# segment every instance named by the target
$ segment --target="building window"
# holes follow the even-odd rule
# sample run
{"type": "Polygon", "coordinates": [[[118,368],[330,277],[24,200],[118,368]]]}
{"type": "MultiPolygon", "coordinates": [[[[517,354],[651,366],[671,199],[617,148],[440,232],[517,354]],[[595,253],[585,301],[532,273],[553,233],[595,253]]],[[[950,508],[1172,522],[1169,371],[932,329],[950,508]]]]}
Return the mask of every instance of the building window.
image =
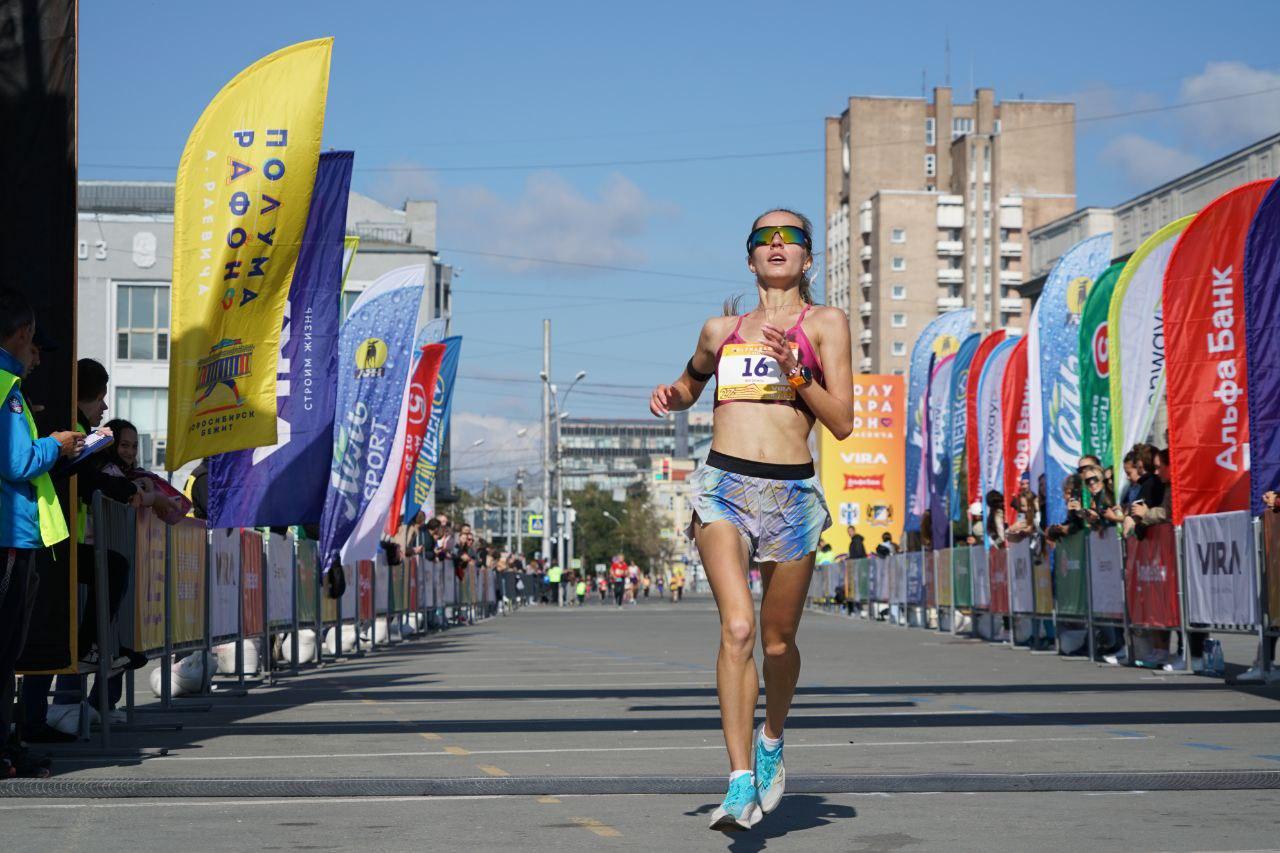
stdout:
{"type": "Polygon", "coordinates": [[[924,165],[926,177],[936,177],[936,154],[926,154],[924,157],[924,165]]]}
{"type": "Polygon", "coordinates": [[[896,243],[905,243],[906,237],[905,229],[901,228],[893,228],[891,231],[891,242],[896,243]]]}
{"type": "Polygon", "coordinates": [[[906,287],[902,285],[893,285],[891,289],[891,298],[895,300],[905,300],[906,296],[906,287]]]}
{"type": "Polygon", "coordinates": [[[993,135],[999,135],[1001,132],[1001,120],[997,118],[998,119],[994,119],[993,126],[993,135]]]}
{"type": "Polygon", "coordinates": [[[925,120],[925,142],[926,146],[936,146],[936,119],[928,116],[925,120]]]}
{"type": "Polygon", "coordinates": [[[904,271],[906,268],[906,258],[899,256],[894,256],[891,261],[891,269],[894,271],[904,271]]]}
{"type": "Polygon", "coordinates": [[[952,119],[952,138],[953,140],[972,132],[973,128],[973,118],[961,118],[957,117],[952,119]]]}
{"type": "Polygon", "coordinates": [[[893,356],[905,356],[906,352],[906,344],[901,341],[893,341],[891,351],[893,356]]]}
{"type": "Polygon", "coordinates": [[[906,328],[906,313],[893,313],[891,317],[891,323],[894,328],[906,328]]]}
{"type": "Polygon", "coordinates": [[[139,435],[139,464],[143,467],[158,468],[164,465],[165,439],[168,413],[167,409],[168,389],[164,388],[119,387],[115,389],[116,401],[116,416],[134,423],[139,435]]]}
{"type": "Polygon", "coordinates": [[[117,286],[116,347],[116,358],[122,360],[167,360],[169,347],[169,324],[170,290],[168,285],[143,285],[121,284],[117,286]]]}

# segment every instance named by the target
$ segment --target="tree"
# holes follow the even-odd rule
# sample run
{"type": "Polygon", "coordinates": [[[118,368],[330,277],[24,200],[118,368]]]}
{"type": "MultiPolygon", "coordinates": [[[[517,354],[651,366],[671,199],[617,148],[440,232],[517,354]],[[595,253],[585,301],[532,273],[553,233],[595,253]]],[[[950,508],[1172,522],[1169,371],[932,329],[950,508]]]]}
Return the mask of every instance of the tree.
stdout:
{"type": "Polygon", "coordinates": [[[652,570],[662,558],[664,543],[659,533],[663,525],[650,503],[645,489],[630,490],[625,502],[615,502],[609,494],[593,484],[569,495],[578,518],[575,526],[576,548],[583,562],[584,571],[592,572],[597,564],[609,564],[615,554],[623,553],[628,561],[652,570]]]}

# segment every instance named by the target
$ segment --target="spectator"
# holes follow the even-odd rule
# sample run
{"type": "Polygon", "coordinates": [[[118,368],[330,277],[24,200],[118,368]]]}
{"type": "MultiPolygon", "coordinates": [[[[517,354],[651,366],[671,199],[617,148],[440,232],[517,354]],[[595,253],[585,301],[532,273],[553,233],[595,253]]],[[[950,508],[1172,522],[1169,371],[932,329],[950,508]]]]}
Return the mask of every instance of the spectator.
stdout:
{"type": "Polygon", "coordinates": [[[852,524],[848,528],[848,533],[850,541],[848,556],[855,559],[864,558],[867,556],[864,537],[857,533],[856,529],[852,524]]]}
{"type": "Polygon", "coordinates": [[[1082,514],[1082,483],[1080,474],[1070,474],[1063,481],[1063,494],[1067,509],[1067,522],[1049,525],[1045,530],[1046,539],[1050,542],[1056,542],[1069,535],[1083,529],[1085,524],[1082,514]]]}
{"type": "Polygon", "coordinates": [[[986,533],[986,540],[990,547],[1000,547],[1004,545],[1005,539],[1005,514],[1003,494],[996,490],[990,490],[985,497],[987,512],[985,519],[986,533]]]}
{"type": "Polygon", "coordinates": [[[892,535],[887,531],[882,534],[882,540],[876,549],[876,555],[882,558],[891,556],[899,551],[897,546],[892,540],[892,535]]]}
{"type": "Polygon", "coordinates": [[[835,555],[832,546],[828,543],[824,541],[820,541],[815,560],[816,565],[823,565],[835,562],[835,555]]]}
{"type": "Polygon", "coordinates": [[[1098,465],[1088,465],[1083,467],[1082,481],[1089,498],[1089,506],[1080,508],[1080,514],[1086,525],[1095,531],[1115,524],[1117,507],[1106,482],[1103,470],[1098,465]]]}
{"type": "Polygon", "coordinates": [[[33,565],[36,553],[68,538],[67,525],[49,473],[60,458],[74,457],[83,448],[85,436],[82,432],[62,431],[40,438],[30,408],[22,392],[21,381],[39,364],[39,351],[36,345],[36,317],[26,297],[16,290],[0,288],[0,396],[4,397],[0,417],[0,741],[5,741],[0,759],[1,779],[13,774],[28,776],[48,776],[48,763],[31,757],[17,742],[8,743],[12,714],[15,664],[23,649],[38,579],[33,565]]]}

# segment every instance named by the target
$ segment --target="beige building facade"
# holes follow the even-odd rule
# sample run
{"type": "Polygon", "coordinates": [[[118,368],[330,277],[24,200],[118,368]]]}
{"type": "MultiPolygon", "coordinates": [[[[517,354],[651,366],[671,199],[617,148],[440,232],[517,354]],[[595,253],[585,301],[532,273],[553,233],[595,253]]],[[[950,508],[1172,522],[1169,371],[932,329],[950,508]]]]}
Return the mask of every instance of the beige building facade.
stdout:
{"type": "Polygon", "coordinates": [[[854,369],[864,373],[906,373],[912,344],[927,323],[945,311],[972,306],[980,329],[1020,326],[1029,310],[1018,292],[1027,261],[1027,232],[1074,209],[1074,104],[1018,101],[997,102],[992,89],[978,89],[972,103],[955,104],[949,88],[936,88],[931,99],[915,98],[852,97],[842,115],[826,120],[826,302],[849,313],[854,350],[854,369]]]}

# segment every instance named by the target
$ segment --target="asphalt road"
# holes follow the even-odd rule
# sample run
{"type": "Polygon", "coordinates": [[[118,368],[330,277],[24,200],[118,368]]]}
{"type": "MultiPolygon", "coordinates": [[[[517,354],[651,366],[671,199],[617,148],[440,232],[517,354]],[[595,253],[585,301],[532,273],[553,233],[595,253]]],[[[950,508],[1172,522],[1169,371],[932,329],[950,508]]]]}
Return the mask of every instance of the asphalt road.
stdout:
{"type": "MultiPolygon", "coordinates": [[[[709,599],[692,598],[678,605],[650,601],[635,607],[533,608],[257,687],[244,696],[214,694],[211,711],[146,715],[147,722],[181,724],[181,730],[122,733],[108,757],[66,750],[50,784],[0,783],[0,836],[5,850],[197,849],[512,850],[882,850],[1252,850],[1280,848],[1280,686],[1241,688],[1210,679],[1099,666],[922,631],[819,613],[807,614],[799,635],[805,668],[787,732],[789,791],[780,808],[752,832],[723,837],[704,828],[728,773],[714,693],[715,611],[709,599]]],[[[1248,642],[1232,641],[1235,663],[1247,664],[1248,642]]]]}

